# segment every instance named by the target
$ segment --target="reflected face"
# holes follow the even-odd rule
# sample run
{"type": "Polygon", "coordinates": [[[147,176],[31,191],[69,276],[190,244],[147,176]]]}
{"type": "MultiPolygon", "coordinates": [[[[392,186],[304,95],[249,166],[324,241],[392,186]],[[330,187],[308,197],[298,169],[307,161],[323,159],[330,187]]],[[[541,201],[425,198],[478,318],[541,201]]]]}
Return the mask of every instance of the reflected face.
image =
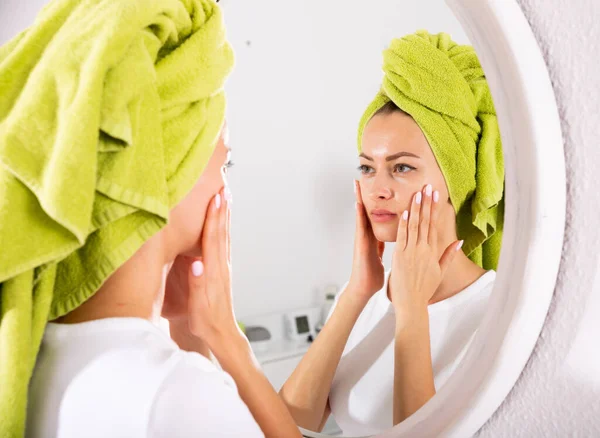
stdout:
{"type": "Polygon", "coordinates": [[[455,214],[452,206],[447,202],[449,195],[444,178],[425,136],[416,122],[408,115],[399,111],[377,114],[366,125],[362,140],[362,152],[359,158],[360,183],[362,198],[375,235],[379,241],[392,242],[396,240],[399,221],[402,212],[409,209],[413,196],[428,184],[432,184],[434,190],[439,191],[443,209],[440,213],[441,218],[445,218],[449,213],[455,214]]]}

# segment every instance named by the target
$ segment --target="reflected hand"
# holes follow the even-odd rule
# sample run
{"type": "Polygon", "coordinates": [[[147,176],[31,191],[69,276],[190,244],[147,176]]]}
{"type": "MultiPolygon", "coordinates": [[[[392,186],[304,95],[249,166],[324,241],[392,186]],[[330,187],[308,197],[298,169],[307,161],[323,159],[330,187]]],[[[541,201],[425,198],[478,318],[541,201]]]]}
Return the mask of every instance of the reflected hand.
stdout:
{"type": "Polygon", "coordinates": [[[439,213],[439,192],[432,193],[432,188],[429,184],[422,191],[415,194],[411,203],[410,212],[405,211],[401,214],[396,243],[392,264],[392,272],[389,285],[391,299],[397,314],[404,312],[408,309],[427,308],[430,300],[439,286],[448,268],[462,245],[462,241],[455,241],[445,249],[443,255],[439,259],[437,224],[439,213]]]}
{"type": "Polygon", "coordinates": [[[373,295],[383,287],[385,270],[382,259],[385,243],[377,240],[374,233],[362,200],[361,190],[359,182],[355,180],[356,208],[356,225],[352,271],[349,284],[349,290],[354,290],[362,298],[366,300],[370,299],[373,295]]]}

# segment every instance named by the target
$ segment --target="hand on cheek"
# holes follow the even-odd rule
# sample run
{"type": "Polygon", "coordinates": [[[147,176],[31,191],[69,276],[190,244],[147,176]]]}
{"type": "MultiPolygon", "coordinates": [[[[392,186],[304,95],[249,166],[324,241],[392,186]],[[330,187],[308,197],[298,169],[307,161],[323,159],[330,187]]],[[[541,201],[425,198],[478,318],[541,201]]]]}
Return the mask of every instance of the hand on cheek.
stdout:
{"type": "Polygon", "coordinates": [[[446,247],[440,259],[438,248],[438,223],[441,203],[439,192],[433,190],[432,185],[427,185],[423,190],[418,192],[414,195],[409,209],[401,213],[392,265],[392,275],[390,281],[390,297],[398,315],[410,314],[412,310],[426,308],[431,298],[439,286],[448,268],[458,251],[462,246],[462,241],[456,241],[446,247]]]}
{"type": "Polygon", "coordinates": [[[230,259],[230,207],[231,195],[222,190],[210,203],[201,239],[202,245],[203,261],[197,260],[192,263],[188,272],[189,290],[188,317],[190,330],[192,334],[203,339],[218,358],[223,347],[233,339],[243,336],[238,326],[234,315],[231,288],[230,259]]]}

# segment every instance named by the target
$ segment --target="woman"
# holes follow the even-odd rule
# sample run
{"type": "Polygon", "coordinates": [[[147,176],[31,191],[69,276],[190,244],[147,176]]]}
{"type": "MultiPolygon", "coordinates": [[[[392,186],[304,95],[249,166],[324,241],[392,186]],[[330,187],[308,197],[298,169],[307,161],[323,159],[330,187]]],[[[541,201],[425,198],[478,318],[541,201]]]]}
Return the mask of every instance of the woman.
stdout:
{"type": "Polygon", "coordinates": [[[232,307],[229,262],[229,221],[231,196],[225,186],[226,169],[230,164],[224,124],[225,103],[222,88],[233,62],[231,49],[225,39],[220,10],[212,0],[163,0],[148,3],[144,0],[58,0],[44,9],[33,26],[0,50],[0,121],[0,203],[0,239],[4,247],[0,273],[1,299],[0,340],[0,435],[4,437],[146,437],[201,436],[216,437],[301,436],[289,412],[260,370],[247,341],[237,326],[232,307]],[[161,314],[170,321],[170,338],[156,326],[161,314]],[[211,360],[212,354],[218,360],[221,370],[211,360]]]}
{"type": "Polygon", "coordinates": [[[384,53],[384,80],[382,89],[363,116],[359,130],[360,181],[355,182],[357,213],[354,255],[351,278],[339,295],[323,329],[280,393],[299,425],[307,429],[320,431],[331,412],[346,436],[376,434],[406,419],[430,399],[458,365],[473,337],[483,313],[494,281],[502,224],[503,176],[500,138],[488,87],[474,52],[471,47],[455,45],[446,34],[433,35],[419,32],[394,41],[384,53]],[[396,242],[391,270],[385,274],[382,259],[385,242],[396,242]]]}

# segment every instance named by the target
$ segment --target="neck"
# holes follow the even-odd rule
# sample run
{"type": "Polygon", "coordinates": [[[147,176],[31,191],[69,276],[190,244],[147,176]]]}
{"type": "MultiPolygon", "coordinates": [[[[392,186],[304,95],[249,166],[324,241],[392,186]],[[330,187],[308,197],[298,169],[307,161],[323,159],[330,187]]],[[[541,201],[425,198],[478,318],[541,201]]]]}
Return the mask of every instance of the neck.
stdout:
{"type": "Polygon", "coordinates": [[[61,323],[75,323],[111,317],[137,317],[157,322],[159,317],[164,297],[164,279],[170,263],[165,262],[165,252],[160,232],[145,243],[136,254],[114,272],[94,295],[80,306],[68,314],[54,321],[61,323]]]}
{"type": "Polygon", "coordinates": [[[441,301],[457,294],[472,284],[483,275],[486,271],[473,262],[461,251],[455,258],[451,265],[448,268],[441,283],[428,303],[430,304],[441,301]]]}

